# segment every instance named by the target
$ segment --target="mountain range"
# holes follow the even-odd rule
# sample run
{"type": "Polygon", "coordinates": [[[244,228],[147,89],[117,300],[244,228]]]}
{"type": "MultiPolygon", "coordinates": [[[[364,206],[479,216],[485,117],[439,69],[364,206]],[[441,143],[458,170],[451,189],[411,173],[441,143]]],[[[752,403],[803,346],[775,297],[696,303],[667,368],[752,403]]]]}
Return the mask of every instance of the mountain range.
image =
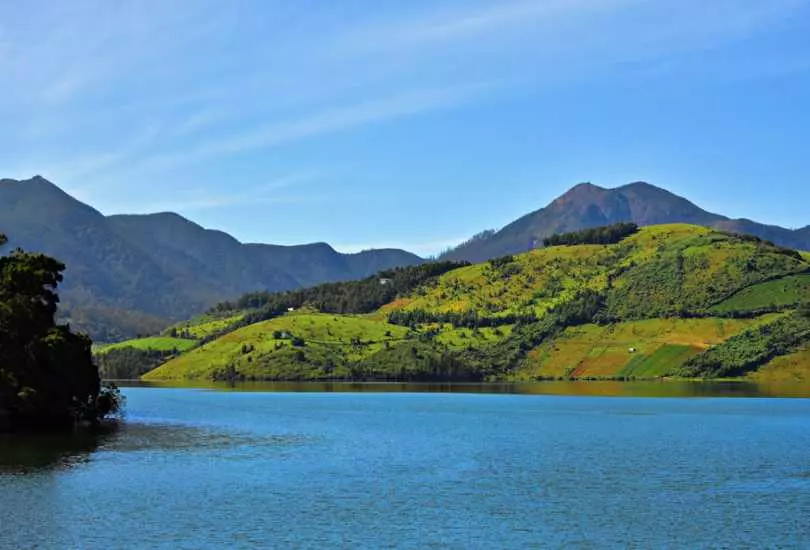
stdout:
{"type": "MultiPolygon", "coordinates": [[[[224,232],[205,229],[175,213],[106,216],[72,197],[41,176],[25,180],[0,179],[0,230],[10,238],[6,251],[14,247],[50,254],[68,265],[61,291],[61,317],[100,341],[115,341],[142,333],[157,332],[172,322],[195,315],[217,302],[254,290],[281,291],[325,282],[362,278],[391,267],[419,264],[425,260],[406,251],[394,249],[369,250],[355,254],[341,254],[325,243],[290,246],[243,244],[224,232]]],[[[486,231],[440,256],[443,260],[478,262],[539,247],[542,239],[552,234],[627,221],[643,226],[670,223],[690,223],[732,232],[752,234],[787,247],[810,250],[810,226],[796,230],[729,218],[703,210],[686,199],[647,183],[639,182],[609,190],[586,182],[576,186],[540,210],[528,214],[496,231],[486,231]]]]}
{"type": "Polygon", "coordinates": [[[521,217],[498,231],[486,231],[442,255],[441,259],[477,262],[505,255],[523,252],[538,246],[544,238],[555,234],[624,222],[633,222],[640,226],[674,223],[687,223],[705,226],[729,232],[751,234],[783,246],[810,251],[810,226],[795,230],[759,223],[745,219],[733,219],[703,210],[689,201],[668,191],[644,182],[636,182],[617,188],[607,189],[588,183],[578,184],[545,207],[521,217]]]}
{"type": "Polygon", "coordinates": [[[76,328],[88,332],[98,341],[111,341],[160,330],[172,322],[198,313],[220,300],[258,289],[285,290],[331,281],[361,278],[391,267],[421,263],[422,259],[406,251],[389,249],[364,251],[356,254],[340,254],[325,243],[290,246],[243,244],[226,233],[206,229],[174,213],[106,216],[75,199],[44,178],[37,176],[28,180],[0,179],[0,230],[10,238],[5,250],[18,247],[51,255],[66,263],[65,282],[60,286],[61,316],[76,328]]]}

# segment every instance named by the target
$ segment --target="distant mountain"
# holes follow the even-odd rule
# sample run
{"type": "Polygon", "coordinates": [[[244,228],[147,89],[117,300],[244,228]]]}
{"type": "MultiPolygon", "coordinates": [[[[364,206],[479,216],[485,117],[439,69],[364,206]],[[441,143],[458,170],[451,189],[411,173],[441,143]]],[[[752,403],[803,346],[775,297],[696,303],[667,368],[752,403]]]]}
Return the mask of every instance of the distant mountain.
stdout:
{"type": "Polygon", "coordinates": [[[441,259],[477,262],[500,256],[522,252],[535,247],[545,238],[553,234],[628,221],[642,226],[671,223],[687,223],[711,227],[726,231],[752,234],[784,246],[810,251],[810,226],[797,230],[761,224],[745,219],[735,220],[703,210],[689,201],[668,191],[644,182],[636,182],[622,187],[607,189],[588,183],[579,184],[543,208],[522,217],[498,231],[486,231],[442,255],[441,259]]]}
{"type": "Polygon", "coordinates": [[[97,340],[108,341],[159,330],[172,321],[187,318],[222,300],[255,290],[285,290],[331,281],[361,278],[391,267],[416,264],[424,261],[416,255],[400,250],[372,250],[354,254],[340,254],[324,243],[295,246],[244,244],[223,232],[207,230],[174,213],[106,216],[75,199],[44,178],[38,176],[26,181],[0,179],[0,230],[8,235],[9,242],[4,251],[17,247],[52,255],[68,265],[60,295],[62,299],[61,315],[77,328],[89,332],[97,340]]]}

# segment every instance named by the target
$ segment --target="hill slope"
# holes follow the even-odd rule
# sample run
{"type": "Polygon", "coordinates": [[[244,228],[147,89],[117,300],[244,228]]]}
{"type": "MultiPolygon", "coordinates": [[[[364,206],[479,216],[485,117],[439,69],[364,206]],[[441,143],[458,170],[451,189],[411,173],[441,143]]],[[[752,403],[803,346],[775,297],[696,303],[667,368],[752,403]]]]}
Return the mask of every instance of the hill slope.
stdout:
{"type": "Polygon", "coordinates": [[[76,328],[88,332],[99,341],[112,341],[140,333],[154,333],[173,321],[190,317],[218,301],[259,289],[284,290],[329,281],[365,277],[382,269],[422,262],[417,256],[400,250],[376,250],[355,254],[340,254],[324,243],[298,246],[279,246],[241,243],[223,232],[207,230],[175,214],[105,217],[99,212],[69,196],[44,178],[38,176],[26,181],[0,179],[0,224],[9,237],[8,249],[18,247],[55,256],[68,265],[62,296],[61,315],[76,328]]]}
{"type": "MultiPolygon", "coordinates": [[[[298,294],[265,296],[261,303],[274,303],[273,314],[257,317],[257,324],[236,323],[225,334],[171,360],[144,376],[152,380],[186,378],[221,379],[349,379],[459,380],[565,378],[648,378],[666,376],[738,376],[748,374],[810,342],[810,264],[801,254],[754,238],[727,234],[696,225],[672,224],[630,229],[611,244],[554,246],[482,263],[429,272],[415,287],[405,287],[375,311],[343,309],[344,314],[326,313],[354,285],[369,285],[370,281],[346,284],[329,296],[329,287],[309,293],[313,300],[302,303],[298,294]],[[287,305],[295,305],[295,311],[284,314],[287,305]]],[[[251,297],[217,309],[221,316],[237,315],[236,305],[252,304],[251,297]]],[[[242,311],[242,321],[253,318],[251,311],[242,311]]]]}
{"type": "Polygon", "coordinates": [[[810,226],[795,231],[775,226],[764,225],[748,220],[735,220],[703,210],[687,200],[665,190],[643,182],[638,182],[613,189],[605,189],[589,183],[579,184],[543,208],[522,217],[496,232],[485,232],[460,246],[443,254],[442,259],[477,262],[504,255],[523,252],[536,247],[545,238],[553,234],[613,224],[620,222],[632,222],[642,226],[673,223],[695,224],[732,232],[751,234],[791,248],[810,250],[810,226]]]}

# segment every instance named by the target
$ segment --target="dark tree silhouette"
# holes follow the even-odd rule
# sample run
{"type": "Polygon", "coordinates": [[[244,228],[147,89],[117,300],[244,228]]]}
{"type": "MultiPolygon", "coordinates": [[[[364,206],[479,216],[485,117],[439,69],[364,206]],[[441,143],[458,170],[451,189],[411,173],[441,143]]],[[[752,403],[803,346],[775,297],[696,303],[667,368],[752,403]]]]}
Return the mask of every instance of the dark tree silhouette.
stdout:
{"type": "MultiPolygon", "coordinates": [[[[56,290],[65,267],[61,262],[41,254],[31,254],[18,249],[0,258],[0,431],[59,429],[68,429],[80,420],[95,422],[116,407],[118,399],[117,390],[102,390],[98,372],[91,359],[91,340],[83,335],[72,333],[68,325],[56,325],[55,318],[58,301],[56,290]]],[[[0,234],[0,246],[8,241],[0,234]]]]}

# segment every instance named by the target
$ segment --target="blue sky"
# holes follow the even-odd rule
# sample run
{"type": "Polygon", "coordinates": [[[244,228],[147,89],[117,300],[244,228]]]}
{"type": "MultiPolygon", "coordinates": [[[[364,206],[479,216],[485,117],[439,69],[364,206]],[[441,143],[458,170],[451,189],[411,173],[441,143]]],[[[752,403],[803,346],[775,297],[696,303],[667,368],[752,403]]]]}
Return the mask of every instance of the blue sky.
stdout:
{"type": "Polygon", "coordinates": [[[434,253],[484,229],[498,227],[545,204],[579,181],[610,187],[641,179],[667,188],[719,213],[793,227],[810,225],[810,0],[459,0],[429,1],[325,0],[208,2],[204,0],[0,1],[0,176],[24,178],[39,173],[106,214],[174,210],[205,226],[222,229],[244,241],[289,244],[326,240],[341,251],[397,245],[422,254],[434,253]]]}

